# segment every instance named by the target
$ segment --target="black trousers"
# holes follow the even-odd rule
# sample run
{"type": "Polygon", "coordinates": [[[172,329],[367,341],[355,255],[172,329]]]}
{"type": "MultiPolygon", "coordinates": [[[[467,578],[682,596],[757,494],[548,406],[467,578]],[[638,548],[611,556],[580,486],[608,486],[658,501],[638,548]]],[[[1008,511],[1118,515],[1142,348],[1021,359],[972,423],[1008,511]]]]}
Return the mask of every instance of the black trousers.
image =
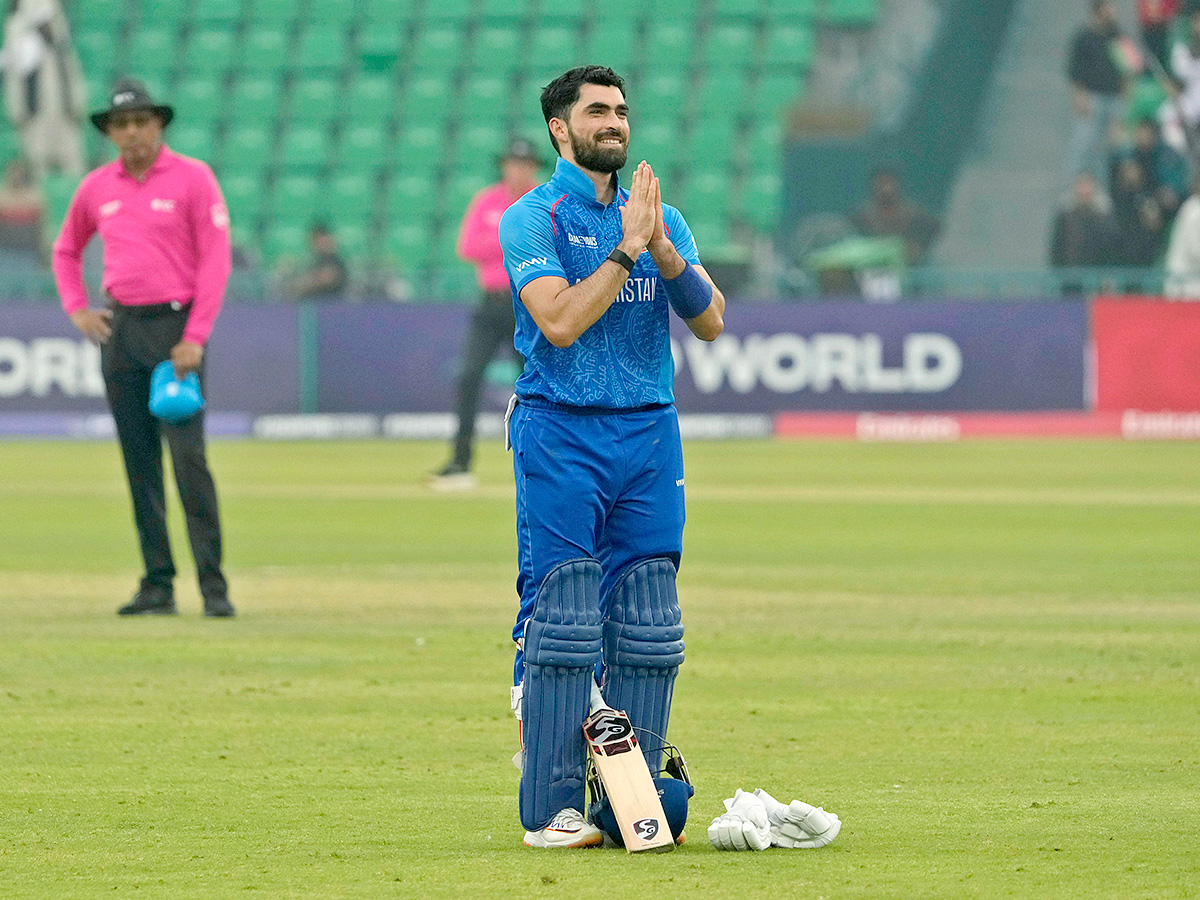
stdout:
{"type": "Polygon", "coordinates": [[[141,586],[171,589],[176,572],[167,531],[163,466],[162,439],[166,437],[202,595],[206,598],[227,597],[228,587],[222,568],[222,541],[215,484],[207,463],[203,411],[177,426],[153,417],[148,407],[152,369],[170,356],[171,349],[180,341],[188,317],[188,308],[175,309],[165,303],[142,310],[119,305],[114,306],[112,334],[101,350],[101,365],[109,407],[116,423],[145,570],[141,586]]]}
{"type": "Polygon", "coordinates": [[[473,312],[459,377],[456,408],[457,430],[454,441],[453,462],[469,469],[472,454],[475,426],[484,374],[487,366],[500,348],[505,347],[516,356],[513,346],[515,323],[511,294],[507,291],[486,293],[484,299],[473,312]]]}

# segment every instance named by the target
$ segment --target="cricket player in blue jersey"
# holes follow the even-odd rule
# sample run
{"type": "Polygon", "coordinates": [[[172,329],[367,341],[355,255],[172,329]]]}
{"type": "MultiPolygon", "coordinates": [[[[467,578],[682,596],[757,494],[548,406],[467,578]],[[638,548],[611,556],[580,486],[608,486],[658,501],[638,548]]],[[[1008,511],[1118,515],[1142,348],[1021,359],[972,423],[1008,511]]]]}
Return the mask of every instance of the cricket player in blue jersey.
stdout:
{"type": "Polygon", "coordinates": [[[603,833],[584,818],[585,748],[581,725],[588,714],[597,671],[606,704],[626,711],[633,725],[666,736],[675,675],[683,657],[683,630],[675,585],[684,528],[684,477],[668,325],[673,310],[699,339],[713,341],[723,329],[724,298],[702,267],[690,229],[678,211],[661,203],[659,181],[644,160],[636,167],[627,191],[615,174],[626,164],[630,130],[623,80],[609,68],[590,66],[571,69],[544,88],[541,106],[559,160],[552,179],[527,193],[505,212],[499,229],[516,312],[515,346],[526,360],[508,420],[516,483],[520,609],[513,634],[518,644],[513,705],[521,717],[523,750],[519,806],[527,846],[543,848],[595,846],[603,833]]]}

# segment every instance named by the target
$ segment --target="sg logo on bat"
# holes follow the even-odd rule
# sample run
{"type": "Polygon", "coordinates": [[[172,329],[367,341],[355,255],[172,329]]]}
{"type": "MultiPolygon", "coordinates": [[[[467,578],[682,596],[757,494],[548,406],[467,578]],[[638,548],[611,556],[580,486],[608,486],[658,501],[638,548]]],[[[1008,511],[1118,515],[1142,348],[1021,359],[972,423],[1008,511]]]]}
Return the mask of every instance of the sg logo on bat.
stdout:
{"type": "Polygon", "coordinates": [[[658,834],[661,828],[660,821],[656,818],[644,818],[633,822],[633,828],[638,837],[645,841],[650,841],[658,834]]]}

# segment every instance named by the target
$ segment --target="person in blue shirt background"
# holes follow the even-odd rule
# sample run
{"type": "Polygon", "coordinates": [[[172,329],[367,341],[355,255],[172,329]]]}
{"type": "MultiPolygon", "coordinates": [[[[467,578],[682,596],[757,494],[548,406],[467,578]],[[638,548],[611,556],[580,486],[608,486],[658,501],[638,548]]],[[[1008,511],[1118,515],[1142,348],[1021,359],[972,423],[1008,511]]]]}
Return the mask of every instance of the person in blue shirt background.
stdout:
{"type": "Polygon", "coordinates": [[[514,675],[514,709],[521,718],[523,746],[519,806],[527,846],[543,848],[595,846],[604,835],[583,817],[585,749],[581,726],[591,706],[598,672],[604,702],[627,712],[633,725],[665,737],[676,672],[683,658],[683,630],[675,586],[684,526],[684,476],[668,324],[671,311],[683,318],[695,336],[710,342],[722,332],[725,298],[701,266],[692,234],[679,211],[661,202],[659,180],[645,160],[636,167],[627,191],[615,174],[626,164],[630,132],[623,79],[607,67],[587,66],[569,70],[544,88],[541,106],[558,160],[552,180],[530,191],[505,212],[499,230],[516,313],[515,347],[527,361],[510,408],[508,435],[513,450],[516,488],[520,609],[513,634],[518,646],[514,675]]]}

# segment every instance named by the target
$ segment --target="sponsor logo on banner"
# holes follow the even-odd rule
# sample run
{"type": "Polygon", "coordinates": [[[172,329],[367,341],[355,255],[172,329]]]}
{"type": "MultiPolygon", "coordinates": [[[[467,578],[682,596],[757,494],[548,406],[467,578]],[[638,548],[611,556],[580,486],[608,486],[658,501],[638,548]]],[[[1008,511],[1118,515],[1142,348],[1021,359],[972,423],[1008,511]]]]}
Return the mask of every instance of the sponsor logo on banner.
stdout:
{"type": "Polygon", "coordinates": [[[898,367],[884,364],[884,341],[878,334],[818,333],[807,337],[787,332],[767,335],[749,334],[745,338],[725,334],[710,343],[691,341],[682,344],[671,342],[677,370],[689,369],[692,380],[700,394],[712,394],[727,388],[745,394],[761,387],[778,394],[794,394],[805,390],[821,394],[837,388],[850,393],[877,394],[934,393],[946,390],[957,382],[963,370],[963,354],[955,340],[941,333],[912,333],[903,337],[898,367]]]}
{"type": "Polygon", "coordinates": [[[56,394],[70,398],[104,397],[104,386],[100,371],[99,348],[87,341],[64,338],[36,338],[27,341],[11,337],[0,337],[0,398],[34,397],[41,398],[56,394]]]}

